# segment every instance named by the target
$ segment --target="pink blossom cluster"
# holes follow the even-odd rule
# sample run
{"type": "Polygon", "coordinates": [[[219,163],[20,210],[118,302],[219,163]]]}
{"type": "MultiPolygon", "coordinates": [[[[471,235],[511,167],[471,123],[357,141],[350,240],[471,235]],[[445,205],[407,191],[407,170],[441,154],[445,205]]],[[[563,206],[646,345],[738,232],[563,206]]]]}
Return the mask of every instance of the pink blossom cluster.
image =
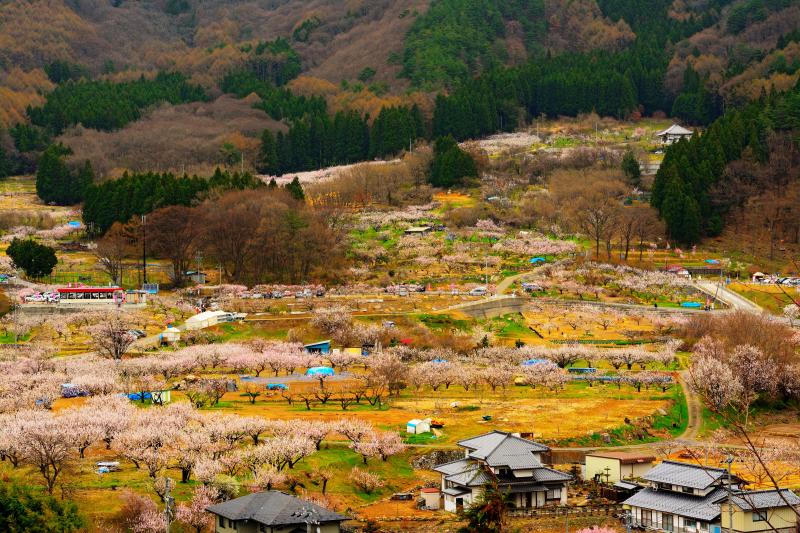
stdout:
{"type": "Polygon", "coordinates": [[[543,255],[561,255],[577,251],[576,243],[570,241],[551,239],[536,233],[525,233],[521,232],[515,237],[501,240],[493,245],[492,248],[497,251],[510,254],[526,256],[543,255]]]}

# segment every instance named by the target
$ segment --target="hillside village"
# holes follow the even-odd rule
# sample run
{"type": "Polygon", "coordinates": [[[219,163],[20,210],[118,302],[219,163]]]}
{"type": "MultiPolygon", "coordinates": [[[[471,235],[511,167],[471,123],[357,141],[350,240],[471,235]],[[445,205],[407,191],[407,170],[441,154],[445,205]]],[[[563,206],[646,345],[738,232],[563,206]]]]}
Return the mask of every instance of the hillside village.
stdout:
{"type": "Polygon", "coordinates": [[[0,532],[218,533],[537,532],[795,533],[800,530],[800,119],[800,6],[790,0],[552,0],[310,1],[152,0],[0,2],[0,532]]]}

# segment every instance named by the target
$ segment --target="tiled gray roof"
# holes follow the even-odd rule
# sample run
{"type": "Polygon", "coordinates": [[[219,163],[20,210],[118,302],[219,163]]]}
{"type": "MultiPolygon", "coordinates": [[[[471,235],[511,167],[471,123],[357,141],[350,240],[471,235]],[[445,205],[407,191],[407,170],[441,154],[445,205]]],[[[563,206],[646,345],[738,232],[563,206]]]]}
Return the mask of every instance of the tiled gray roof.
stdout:
{"type": "Polygon", "coordinates": [[[465,488],[457,487],[447,488],[442,490],[442,493],[447,495],[454,496],[459,496],[470,493],[471,491],[465,488]]]}
{"type": "Polygon", "coordinates": [[[642,478],[648,481],[671,484],[699,489],[704,489],[716,483],[726,475],[726,469],[708,467],[672,461],[664,461],[647,472],[642,478]]]}
{"type": "Polygon", "coordinates": [[[310,502],[300,499],[279,491],[267,491],[252,494],[210,506],[206,510],[217,515],[233,520],[252,520],[261,524],[275,526],[305,524],[304,511],[313,510],[313,517],[321,522],[330,522],[348,520],[345,516],[328,510],[310,502]]]}
{"type": "Polygon", "coordinates": [[[573,479],[572,475],[549,468],[543,467],[534,470],[533,474],[533,478],[538,482],[569,481],[573,479]]]}
{"type": "Polygon", "coordinates": [[[485,457],[485,461],[491,466],[506,466],[513,470],[539,468],[543,466],[534,454],[534,452],[539,453],[539,450],[535,449],[531,446],[531,442],[515,437],[508,437],[502,441],[485,457]]]}
{"type": "Polygon", "coordinates": [[[717,489],[713,491],[706,497],[700,497],[667,491],[659,491],[647,488],[642,490],[623,502],[624,505],[664,512],[702,521],[711,521],[716,519],[720,514],[719,498],[725,494],[725,489],[717,489]]]}
{"type": "Polygon", "coordinates": [[[486,434],[461,441],[457,444],[470,450],[470,457],[486,461],[491,466],[507,466],[512,469],[526,469],[537,468],[542,466],[533,454],[550,450],[547,446],[500,431],[493,431],[486,434]]]}
{"type": "Polygon", "coordinates": [[[480,486],[488,483],[491,479],[489,476],[480,465],[470,465],[470,467],[461,472],[445,476],[445,479],[458,485],[467,486],[480,486]]]}
{"type": "MultiPolygon", "coordinates": [[[[776,490],[746,491],[733,496],[734,504],[744,510],[766,509],[786,506],[788,504],[794,506],[800,505],[800,498],[789,489],[781,489],[780,493],[776,490]]],[[[719,501],[724,502],[725,498],[719,501]]]]}
{"type": "Polygon", "coordinates": [[[470,464],[467,459],[459,459],[451,462],[440,464],[433,468],[434,471],[441,473],[445,475],[449,475],[458,473],[462,472],[467,469],[470,464]]]}

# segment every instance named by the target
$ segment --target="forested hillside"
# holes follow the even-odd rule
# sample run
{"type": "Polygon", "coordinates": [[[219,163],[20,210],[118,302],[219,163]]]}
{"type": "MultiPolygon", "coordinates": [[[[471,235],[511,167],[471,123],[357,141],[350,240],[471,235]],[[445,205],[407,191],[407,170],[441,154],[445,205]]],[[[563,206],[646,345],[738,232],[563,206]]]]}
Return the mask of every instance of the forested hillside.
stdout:
{"type": "Polygon", "coordinates": [[[551,117],[592,112],[624,119],[663,113],[689,125],[708,125],[728,107],[740,107],[764,94],[790,89],[796,83],[800,61],[800,6],[789,0],[533,0],[376,0],[277,0],[271,1],[191,0],[36,0],[0,3],[0,131],[4,173],[35,171],[37,158],[49,145],[60,142],[70,149],[70,165],[80,169],[88,159],[100,178],[127,170],[211,171],[215,166],[238,164],[266,173],[290,172],[396,154],[420,138],[433,139],[447,134],[461,140],[514,129],[543,114],[551,117]],[[195,145],[186,139],[185,131],[197,131],[195,145]],[[145,148],[152,142],[169,153],[145,148]]]}
{"type": "Polygon", "coordinates": [[[798,243],[800,236],[800,185],[798,167],[798,133],[800,129],[800,84],[788,93],[769,95],[740,109],[733,109],[714,122],[705,134],[670,147],[656,177],[653,189],[652,204],[658,209],[671,237],[680,242],[695,243],[703,236],[719,236],[727,224],[741,233],[760,237],[765,234],[770,260],[779,241],[798,243]]]}

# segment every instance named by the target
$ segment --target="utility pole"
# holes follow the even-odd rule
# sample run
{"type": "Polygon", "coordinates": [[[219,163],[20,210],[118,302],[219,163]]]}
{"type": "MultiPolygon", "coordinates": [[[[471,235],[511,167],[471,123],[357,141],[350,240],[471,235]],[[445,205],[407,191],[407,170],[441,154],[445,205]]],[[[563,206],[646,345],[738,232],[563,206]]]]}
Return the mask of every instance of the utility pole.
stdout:
{"type": "Polygon", "coordinates": [[[198,284],[200,284],[201,276],[201,271],[202,253],[198,250],[196,253],[196,268],[195,277],[198,284]]]}
{"type": "Polygon", "coordinates": [[[143,271],[143,285],[148,283],[147,279],[146,260],[146,215],[141,215],[142,229],[142,238],[143,236],[142,245],[142,249],[143,271]]]}
{"type": "Polygon", "coordinates": [[[171,482],[172,482],[171,478],[167,477],[165,483],[166,488],[165,489],[165,529],[166,533],[170,533],[170,526],[172,514],[172,510],[171,508],[175,498],[170,497],[171,482]]]}
{"type": "Polygon", "coordinates": [[[733,523],[732,525],[733,517],[732,497],[733,493],[732,488],[731,465],[734,460],[733,456],[730,455],[726,457],[724,462],[727,463],[727,470],[728,492],[728,513],[729,523],[728,532],[733,533],[733,523]]]}

